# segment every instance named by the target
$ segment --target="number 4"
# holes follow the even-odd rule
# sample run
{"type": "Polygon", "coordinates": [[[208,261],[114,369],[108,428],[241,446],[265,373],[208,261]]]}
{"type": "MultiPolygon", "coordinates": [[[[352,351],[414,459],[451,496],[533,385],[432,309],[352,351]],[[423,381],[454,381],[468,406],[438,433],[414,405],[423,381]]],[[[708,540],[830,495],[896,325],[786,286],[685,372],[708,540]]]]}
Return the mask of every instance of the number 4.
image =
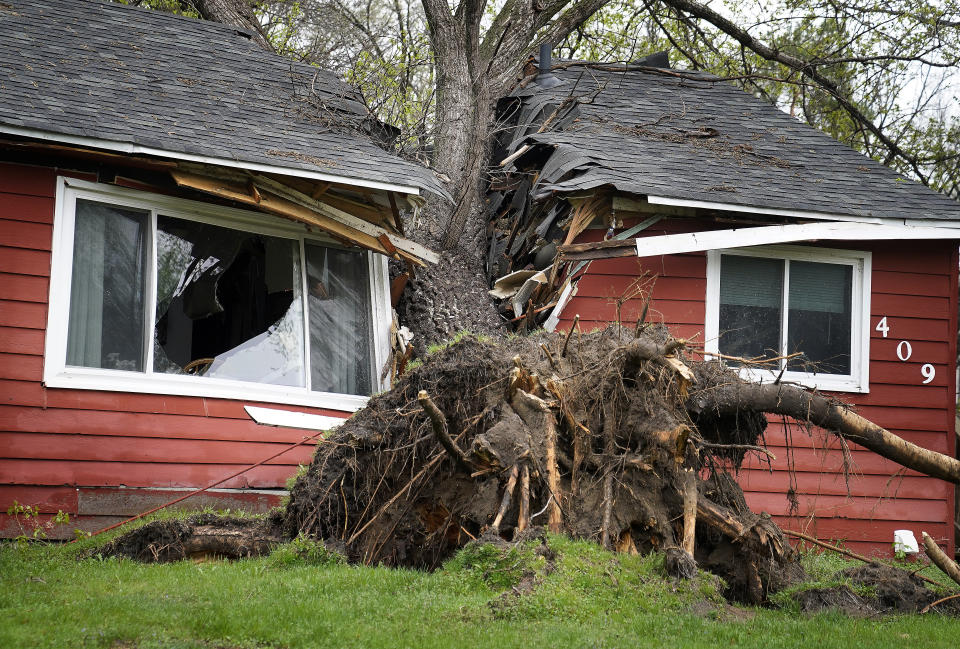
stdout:
{"type": "Polygon", "coordinates": [[[885,315],[878,323],[874,330],[882,333],[882,338],[887,338],[889,327],[887,323],[887,318],[885,315]]]}

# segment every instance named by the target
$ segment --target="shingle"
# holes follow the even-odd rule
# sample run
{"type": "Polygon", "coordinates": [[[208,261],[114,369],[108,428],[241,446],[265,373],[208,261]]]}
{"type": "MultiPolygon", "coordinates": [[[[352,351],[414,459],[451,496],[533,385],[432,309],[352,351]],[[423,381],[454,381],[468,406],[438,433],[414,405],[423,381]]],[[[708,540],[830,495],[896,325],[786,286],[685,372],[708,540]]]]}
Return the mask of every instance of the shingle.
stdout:
{"type": "Polygon", "coordinates": [[[592,70],[585,76],[580,68],[553,71],[564,83],[546,91],[533,83],[516,94],[523,99],[517,135],[509,150],[530,142],[556,147],[532,191],[539,195],[553,191],[579,191],[609,184],[624,192],[749,206],[871,217],[930,219],[960,219],[960,204],[864,156],[740,89],[702,73],[693,81],[646,71],[610,72],[592,70]],[[558,104],[572,93],[593,98],[579,105],[580,118],[562,130],[535,133],[541,121],[535,118],[543,105],[558,104]]]}
{"type": "MultiPolygon", "coordinates": [[[[305,160],[335,147],[356,120],[349,116],[366,115],[355,90],[330,73],[268,53],[230,26],[96,0],[7,0],[0,9],[0,124],[31,126],[56,133],[138,144],[174,153],[192,153],[294,169],[330,172],[305,160]],[[307,119],[292,92],[306,98],[312,85],[328,110],[323,116],[333,123],[322,125],[307,119]],[[269,156],[267,150],[302,152],[303,158],[269,156]]],[[[354,130],[349,134],[351,155],[339,158],[335,173],[344,177],[408,185],[443,194],[443,190],[430,170],[388,153],[354,130]]]]}

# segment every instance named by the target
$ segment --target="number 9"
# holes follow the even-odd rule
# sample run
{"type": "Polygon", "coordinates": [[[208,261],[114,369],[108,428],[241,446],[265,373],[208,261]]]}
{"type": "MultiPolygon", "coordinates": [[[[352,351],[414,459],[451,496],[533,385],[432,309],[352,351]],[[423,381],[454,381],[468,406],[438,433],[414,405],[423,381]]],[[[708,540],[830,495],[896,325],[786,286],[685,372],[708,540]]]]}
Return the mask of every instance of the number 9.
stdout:
{"type": "Polygon", "coordinates": [[[934,366],[929,363],[925,363],[921,368],[921,373],[924,378],[923,384],[927,384],[934,380],[936,373],[934,366]]]}

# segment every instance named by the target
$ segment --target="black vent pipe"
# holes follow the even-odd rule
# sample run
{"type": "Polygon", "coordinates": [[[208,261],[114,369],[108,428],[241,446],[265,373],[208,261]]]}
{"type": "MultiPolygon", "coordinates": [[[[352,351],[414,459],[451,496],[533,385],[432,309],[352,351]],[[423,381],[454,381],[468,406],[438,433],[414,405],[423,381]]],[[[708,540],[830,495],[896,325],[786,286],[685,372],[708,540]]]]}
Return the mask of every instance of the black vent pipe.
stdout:
{"type": "Polygon", "coordinates": [[[551,73],[552,65],[552,60],[551,56],[552,48],[552,43],[546,42],[540,45],[538,65],[538,75],[535,82],[541,87],[546,89],[554,87],[563,83],[556,76],[551,73]]]}

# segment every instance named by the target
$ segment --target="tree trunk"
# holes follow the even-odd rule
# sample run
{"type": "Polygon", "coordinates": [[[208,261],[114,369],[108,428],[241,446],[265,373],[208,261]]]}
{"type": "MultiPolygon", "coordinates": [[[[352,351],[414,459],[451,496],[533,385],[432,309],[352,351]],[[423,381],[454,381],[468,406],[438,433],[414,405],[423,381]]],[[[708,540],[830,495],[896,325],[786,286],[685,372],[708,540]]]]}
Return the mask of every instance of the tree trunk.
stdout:
{"type": "Polygon", "coordinates": [[[479,52],[479,25],[482,12],[481,4],[465,0],[454,16],[446,3],[441,0],[425,0],[423,4],[429,24],[437,72],[436,126],[432,167],[448,181],[453,204],[434,199],[425,212],[420,234],[428,245],[440,246],[444,258],[435,266],[419,271],[407,290],[398,309],[401,320],[415,333],[414,346],[421,355],[427,345],[445,340],[461,331],[490,334],[502,331],[502,321],[487,293],[485,262],[487,245],[486,218],[481,199],[483,179],[488,160],[493,111],[486,59],[479,52]]]}
{"type": "Polygon", "coordinates": [[[952,457],[920,447],[897,436],[856,414],[844,404],[830,400],[820,394],[807,392],[792,386],[780,384],[731,384],[727,386],[697,393],[688,400],[687,409],[695,415],[730,414],[750,410],[786,415],[801,421],[807,421],[835,433],[903,466],[934,477],[960,484],[960,461],[952,457]]]}
{"type": "Polygon", "coordinates": [[[251,4],[248,0],[189,0],[203,19],[235,26],[253,33],[253,40],[269,51],[275,51],[267,39],[259,22],[254,15],[251,4]]]}

